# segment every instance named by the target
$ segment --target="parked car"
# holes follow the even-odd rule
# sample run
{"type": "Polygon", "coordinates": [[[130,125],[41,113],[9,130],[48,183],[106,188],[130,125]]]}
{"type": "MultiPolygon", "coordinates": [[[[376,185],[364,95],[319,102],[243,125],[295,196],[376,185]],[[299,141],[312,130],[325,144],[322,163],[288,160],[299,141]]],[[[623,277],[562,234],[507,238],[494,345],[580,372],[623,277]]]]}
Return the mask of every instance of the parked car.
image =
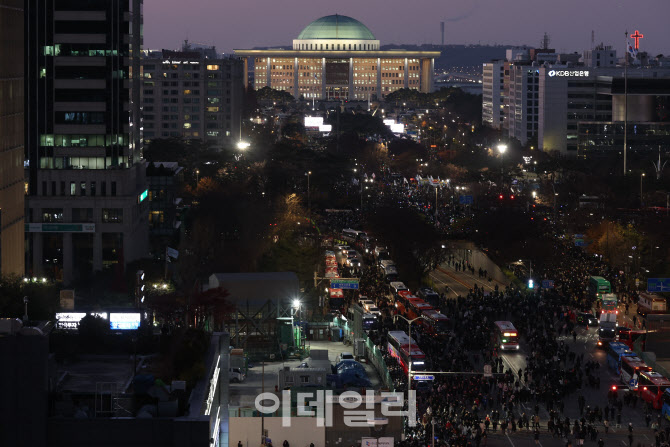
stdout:
{"type": "Polygon", "coordinates": [[[598,319],[593,315],[589,313],[578,313],[576,317],[576,323],[581,326],[598,326],[598,319]]]}
{"type": "Polygon", "coordinates": [[[235,383],[239,383],[244,381],[246,378],[246,374],[244,373],[242,368],[238,368],[236,367],[234,368],[229,368],[229,382],[235,383]]]}

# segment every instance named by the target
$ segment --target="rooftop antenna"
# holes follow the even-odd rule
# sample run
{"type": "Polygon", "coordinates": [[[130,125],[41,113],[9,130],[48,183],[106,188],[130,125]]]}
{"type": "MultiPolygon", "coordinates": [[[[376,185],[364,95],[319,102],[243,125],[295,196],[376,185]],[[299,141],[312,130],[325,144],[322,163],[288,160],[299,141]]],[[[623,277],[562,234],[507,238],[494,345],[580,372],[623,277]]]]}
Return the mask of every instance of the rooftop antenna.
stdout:
{"type": "Polygon", "coordinates": [[[545,50],[549,48],[550,39],[549,35],[545,32],[543,38],[541,42],[541,49],[543,49],[545,50]]]}
{"type": "Polygon", "coordinates": [[[441,37],[441,45],[443,48],[445,44],[444,37],[445,27],[445,23],[443,20],[441,23],[440,21],[441,37]]]}
{"type": "Polygon", "coordinates": [[[594,50],[595,48],[595,32],[596,31],[592,30],[591,35],[591,45],[592,45],[591,49],[594,50]]]}

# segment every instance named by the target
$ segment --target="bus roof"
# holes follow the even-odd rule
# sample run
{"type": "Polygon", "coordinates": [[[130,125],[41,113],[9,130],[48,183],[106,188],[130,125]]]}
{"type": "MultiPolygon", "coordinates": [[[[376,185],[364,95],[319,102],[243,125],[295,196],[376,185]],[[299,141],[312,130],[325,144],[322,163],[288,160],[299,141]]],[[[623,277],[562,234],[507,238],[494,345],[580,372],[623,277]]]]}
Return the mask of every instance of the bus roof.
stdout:
{"type": "Polygon", "coordinates": [[[618,342],[614,341],[616,342],[610,342],[609,345],[611,349],[617,352],[621,351],[622,352],[629,350],[628,346],[622,342],[618,342]]]}
{"type": "Polygon", "coordinates": [[[516,331],[516,330],[512,323],[508,321],[495,321],[494,323],[500,330],[507,331],[513,330],[516,331]]]}
{"type": "Polygon", "coordinates": [[[448,320],[448,317],[444,315],[436,310],[432,309],[428,309],[430,310],[426,310],[422,311],[422,315],[423,315],[429,318],[437,321],[442,320],[448,320]]]}
{"type": "Polygon", "coordinates": [[[625,362],[635,367],[646,367],[650,369],[652,367],[648,367],[644,361],[639,357],[635,355],[630,355],[632,356],[626,356],[622,357],[622,362],[625,362]]]}
{"type": "Polygon", "coordinates": [[[591,275],[590,280],[593,281],[600,283],[605,283],[610,284],[609,281],[604,278],[600,276],[592,276],[591,275]]]}
{"type": "MultiPolygon", "coordinates": [[[[388,333],[388,337],[395,339],[398,343],[400,345],[409,344],[410,342],[410,338],[405,332],[401,331],[389,331],[388,333]]],[[[412,345],[416,344],[416,343],[413,339],[412,341],[412,345]]]]}
{"type": "Polygon", "coordinates": [[[644,371],[639,374],[643,376],[651,382],[652,384],[660,386],[670,386],[670,380],[666,378],[661,374],[657,372],[653,371],[644,371]]]}

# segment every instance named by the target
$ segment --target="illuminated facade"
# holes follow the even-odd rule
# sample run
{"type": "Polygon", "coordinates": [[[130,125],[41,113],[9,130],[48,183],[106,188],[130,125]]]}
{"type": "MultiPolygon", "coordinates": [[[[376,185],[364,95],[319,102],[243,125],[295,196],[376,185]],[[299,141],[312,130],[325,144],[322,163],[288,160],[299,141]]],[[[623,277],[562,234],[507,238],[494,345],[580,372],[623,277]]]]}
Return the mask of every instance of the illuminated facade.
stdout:
{"type": "Polygon", "coordinates": [[[144,139],[145,143],[158,138],[181,137],[188,139],[201,139],[218,148],[222,147],[232,139],[238,141],[241,125],[242,79],[243,72],[242,62],[233,58],[224,58],[212,50],[213,58],[201,51],[187,47],[179,51],[151,52],[142,59],[143,77],[142,95],[144,139]]]}
{"type": "Polygon", "coordinates": [[[365,25],[350,17],[337,15],[323,17],[309,24],[294,41],[292,50],[235,50],[236,55],[245,59],[245,73],[254,70],[254,88],[257,90],[267,86],[277,90],[285,91],[297,98],[316,99],[368,100],[374,97],[381,98],[397,90],[407,88],[431,93],[433,86],[434,59],[441,54],[435,51],[380,50],[379,42],[365,25]]]}

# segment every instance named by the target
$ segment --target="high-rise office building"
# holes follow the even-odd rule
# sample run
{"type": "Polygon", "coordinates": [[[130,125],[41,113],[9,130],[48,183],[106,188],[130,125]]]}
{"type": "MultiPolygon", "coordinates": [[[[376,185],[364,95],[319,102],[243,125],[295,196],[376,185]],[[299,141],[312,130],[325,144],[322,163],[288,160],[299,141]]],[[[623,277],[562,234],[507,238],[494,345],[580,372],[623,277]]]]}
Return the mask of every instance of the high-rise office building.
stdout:
{"type": "Polygon", "coordinates": [[[200,49],[185,45],[181,52],[167,50],[149,52],[142,60],[143,75],[142,96],[144,138],[146,142],[158,138],[181,137],[188,139],[200,139],[210,143],[215,147],[221,147],[229,143],[240,139],[242,102],[244,85],[244,65],[242,60],[234,58],[225,58],[212,48],[200,49]]]}
{"type": "Polygon", "coordinates": [[[24,81],[23,50],[24,46],[23,37],[23,0],[0,0],[0,274],[10,274],[23,275],[25,262],[24,245],[24,137],[23,132],[24,106],[23,91],[24,81]]]}
{"type": "Polygon", "coordinates": [[[139,97],[142,0],[99,0],[94,2],[86,0],[27,0],[25,14],[25,50],[26,96],[25,142],[30,165],[27,227],[32,274],[62,278],[66,285],[81,276],[119,263],[123,265],[147,254],[148,236],[145,169],[140,157],[140,124],[139,97]]]}

